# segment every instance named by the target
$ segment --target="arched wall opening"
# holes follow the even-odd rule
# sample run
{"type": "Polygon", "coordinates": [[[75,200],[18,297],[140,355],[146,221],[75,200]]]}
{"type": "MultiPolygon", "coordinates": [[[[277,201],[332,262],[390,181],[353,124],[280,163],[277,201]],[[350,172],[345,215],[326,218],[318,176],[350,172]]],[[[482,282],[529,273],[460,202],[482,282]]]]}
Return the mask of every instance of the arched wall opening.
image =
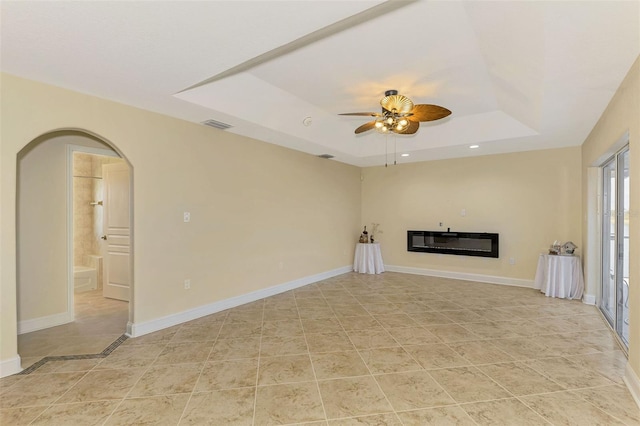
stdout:
{"type": "MultiPolygon", "coordinates": [[[[74,187],[72,166],[74,153],[81,152],[120,157],[129,169],[129,189],[133,181],[133,169],[127,158],[112,142],[87,130],[69,128],[50,131],[29,142],[17,155],[16,198],[16,289],[17,335],[48,328],[74,321],[73,301],[74,297],[73,214],[74,210],[71,196],[74,187]]],[[[128,323],[133,322],[133,292],[131,288],[128,309],[128,323]]],[[[133,235],[131,235],[131,258],[128,263],[129,277],[133,278],[133,235]]],[[[133,196],[130,190],[130,216],[132,224],[133,196]]]]}

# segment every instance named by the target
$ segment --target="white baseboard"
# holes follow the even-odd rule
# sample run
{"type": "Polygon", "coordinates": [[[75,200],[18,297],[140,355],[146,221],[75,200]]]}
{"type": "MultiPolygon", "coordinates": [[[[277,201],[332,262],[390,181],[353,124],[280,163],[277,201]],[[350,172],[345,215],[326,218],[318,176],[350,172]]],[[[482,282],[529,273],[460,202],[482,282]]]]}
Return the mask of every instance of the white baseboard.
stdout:
{"type": "Polygon", "coordinates": [[[255,301],[323,280],[353,271],[353,267],[350,265],[315,275],[305,277],[271,287],[216,302],[163,317],[140,323],[129,323],[127,326],[127,335],[130,337],[137,337],[209,315],[228,309],[255,301]]]}
{"type": "Polygon", "coordinates": [[[631,367],[628,362],[625,369],[625,375],[623,379],[626,385],[639,408],[640,408],[640,379],[631,367]]]}
{"type": "Polygon", "coordinates": [[[4,361],[0,361],[0,378],[12,375],[18,373],[22,371],[21,363],[21,359],[19,355],[14,356],[16,357],[4,361]]]}
{"type": "Polygon", "coordinates": [[[596,303],[596,297],[595,295],[585,294],[583,296],[583,303],[586,304],[591,305],[595,305],[596,303]]]}
{"type": "Polygon", "coordinates": [[[74,321],[72,312],[62,312],[64,313],[55,314],[48,316],[31,319],[30,320],[18,321],[17,328],[18,335],[48,328],[68,323],[74,321]]]}
{"type": "Polygon", "coordinates": [[[418,275],[422,275],[471,281],[520,287],[534,288],[534,280],[522,279],[487,275],[458,272],[437,270],[411,267],[389,265],[385,265],[385,271],[396,272],[418,275]]]}

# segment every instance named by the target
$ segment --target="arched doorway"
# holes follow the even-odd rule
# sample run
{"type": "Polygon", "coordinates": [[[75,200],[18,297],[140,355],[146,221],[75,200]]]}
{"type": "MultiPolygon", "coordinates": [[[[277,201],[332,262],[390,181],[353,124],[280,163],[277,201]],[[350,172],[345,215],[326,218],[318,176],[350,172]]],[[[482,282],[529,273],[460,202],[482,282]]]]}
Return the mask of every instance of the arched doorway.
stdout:
{"type": "MultiPolygon", "coordinates": [[[[79,231],[96,223],[98,214],[103,207],[100,197],[90,195],[91,217],[80,217],[82,209],[75,205],[72,196],[83,190],[95,191],[96,183],[102,179],[99,172],[101,163],[121,161],[129,172],[129,186],[133,175],[131,165],[112,143],[90,132],[77,129],[60,129],[45,134],[33,140],[17,154],[17,283],[18,351],[23,361],[23,368],[43,357],[65,355],[85,355],[100,352],[125,332],[133,317],[133,302],[122,305],[103,303],[97,294],[101,257],[99,240],[91,249],[91,236],[100,239],[95,229],[88,231],[89,237],[86,241],[78,241],[79,231]],[[74,167],[74,156],[81,156],[85,166],[88,159],[90,164],[88,173],[77,172],[82,168],[74,167]],[[116,316],[100,314],[112,314],[118,309],[123,310],[119,317],[124,324],[112,326],[108,322],[116,316]],[[74,302],[83,301],[81,309],[74,309],[74,302]],[[93,291],[93,299],[87,297],[86,290],[93,291]],[[79,248],[87,248],[86,253],[78,254],[79,248]],[[87,260],[90,256],[96,261],[93,265],[87,260]]],[[[128,277],[132,278],[132,249],[127,266],[128,277]]],[[[133,206],[129,190],[129,218],[133,206]]]]}

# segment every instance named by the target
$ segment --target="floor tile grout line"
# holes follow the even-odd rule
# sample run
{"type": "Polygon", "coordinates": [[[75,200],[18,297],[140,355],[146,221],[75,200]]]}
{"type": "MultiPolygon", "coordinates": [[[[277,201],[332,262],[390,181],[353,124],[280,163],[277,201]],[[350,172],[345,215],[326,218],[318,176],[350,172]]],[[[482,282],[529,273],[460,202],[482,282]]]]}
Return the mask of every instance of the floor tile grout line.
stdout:
{"type": "MultiPolygon", "coordinates": [[[[171,340],[171,338],[164,346],[163,350],[158,352],[158,354],[153,360],[149,362],[143,372],[116,406],[102,424],[106,424],[117,411],[127,398],[127,397],[132,391],[146,373],[153,367],[155,362],[163,351],[167,347],[171,340]]],[[[183,327],[184,323],[179,325],[178,330],[174,333],[172,337],[183,327]]]]}
{"type": "MultiPolygon", "coordinates": [[[[604,413],[609,416],[619,421],[624,424],[625,422],[620,418],[604,409],[600,407],[583,397],[579,395],[576,395],[588,404],[592,406],[599,411],[604,413]]],[[[585,388],[581,389],[578,389],[569,391],[575,394],[574,392],[580,390],[591,389],[593,388],[585,388]]]]}
{"type": "Polygon", "coordinates": [[[257,409],[258,389],[260,373],[261,366],[262,348],[262,342],[264,335],[265,312],[266,306],[266,299],[262,299],[262,310],[260,331],[260,337],[258,351],[258,355],[256,369],[256,374],[254,392],[253,414],[252,417],[252,425],[255,425],[256,419],[257,409]]]}
{"type": "MultiPolygon", "coordinates": [[[[568,359],[563,356],[557,357],[550,357],[553,359],[561,358],[578,367],[581,369],[588,370],[599,376],[604,379],[610,382],[606,385],[616,384],[613,381],[596,371],[586,367],[581,366],[572,362],[572,361],[568,359]]],[[[526,365],[530,368],[539,374],[559,385],[567,390],[571,390],[566,386],[555,379],[547,372],[541,371],[534,366],[526,365]]],[[[538,361],[544,359],[549,359],[551,358],[541,358],[543,359],[528,360],[533,362],[538,361]]]]}
{"type": "MultiPolygon", "coordinates": [[[[404,425],[404,423],[398,415],[396,410],[386,394],[376,379],[369,366],[366,362],[361,353],[354,345],[355,350],[365,367],[369,373],[369,375],[373,380],[377,387],[384,397],[386,402],[402,425],[404,425]]],[[[377,322],[382,326],[375,316],[371,315],[377,322]]],[[[344,326],[340,323],[342,327],[344,332],[346,333],[346,329],[344,329],[344,326]]],[[[347,332],[347,337],[351,340],[349,337],[347,332]]],[[[366,375],[361,377],[367,377],[366,375]]]]}
{"type": "MultiPolygon", "coordinates": [[[[221,326],[219,328],[215,338],[209,350],[207,357],[204,361],[197,379],[194,384],[193,388],[191,391],[180,416],[177,423],[178,424],[181,422],[188,408],[194,393],[196,393],[196,388],[204,370],[207,364],[209,358],[217,342],[221,332],[226,322],[228,316],[228,312],[225,316],[221,326]]],[[[152,364],[152,366],[155,361],[160,356],[160,352],[152,364]]],[[[180,327],[180,328],[176,333],[180,331],[184,327],[180,327]]],[[[186,322],[182,325],[187,324],[186,322]]]]}
{"type": "Polygon", "coordinates": [[[459,404],[459,403],[446,389],[430,372],[430,371],[423,366],[407,351],[406,351],[417,362],[418,362],[418,366],[419,364],[427,374],[436,385],[439,386],[442,391],[453,401],[457,404],[459,404]]]}
{"type": "Polygon", "coordinates": [[[57,398],[53,400],[53,401],[47,404],[47,408],[46,408],[35,418],[30,422],[29,421],[29,425],[33,424],[33,423],[52,407],[55,403],[57,401],[60,399],[81,381],[89,372],[90,371],[86,371],[81,377],[64,392],[57,398]]]}
{"type": "MultiPolygon", "coordinates": [[[[425,371],[429,377],[433,380],[447,396],[457,403],[456,399],[443,387],[443,385],[438,382],[429,372],[410,352],[406,350],[405,346],[411,346],[409,345],[404,345],[399,342],[396,338],[392,336],[393,339],[398,343],[405,353],[409,355],[414,362],[421,367],[421,370],[414,370],[417,371],[425,371]]],[[[370,372],[374,378],[379,388],[383,393],[388,402],[390,403],[386,395],[382,389],[376,378],[376,375],[370,372]]],[[[398,415],[396,409],[391,405],[394,410],[394,412],[399,419],[404,424],[398,415]]],[[[440,339],[446,346],[446,342],[436,335],[436,338],[440,339]]],[[[397,373],[388,373],[391,374],[399,374],[397,373]]],[[[426,327],[425,330],[429,331],[426,327]]]]}
{"type": "MultiPolygon", "coordinates": [[[[325,422],[328,422],[328,417],[322,394],[320,388],[320,386],[312,356],[311,355],[311,351],[307,337],[307,333],[301,320],[301,324],[302,332],[307,348],[307,352],[311,366],[314,377],[314,380],[316,387],[320,400],[325,422]]],[[[294,293],[294,298],[298,312],[298,316],[300,317],[300,308],[294,293]]],[[[320,289],[322,297],[326,304],[330,306],[326,298],[320,289]]],[[[337,323],[340,324],[339,318],[337,323]]]]}
{"type": "MultiPolygon", "coordinates": [[[[44,362],[33,370],[34,371],[39,368],[47,362],[51,360],[59,360],[56,358],[61,358],[65,361],[72,361],[78,359],[88,359],[105,358],[126,340],[127,340],[127,336],[123,334],[114,342],[106,348],[99,354],[91,355],[88,356],[80,355],[80,358],[75,358],[79,355],[63,355],[59,357],[52,357],[50,360],[45,357],[44,362]]],[[[57,398],[50,402],[47,407],[28,424],[32,424],[52,407],[72,389],[86,377],[93,369],[85,371],[83,375],[57,398]]],[[[33,371],[30,371],[24,374],[29,374],[33,371]]]]}
{"type": "MultiPolygon", "coordinates": [[[[527,364],[527,362],[531,363],[532,362],[540,361],[542,359],[548,359],[550,358],[542,358],[540,359],[535,359],[520,361],[518,361],[522,363],[532,370],[539,374],[548,380],[556,384],[562,388],[562,391],[568,391],[569,389],[563,384],[558,381],[552,377],[548,373],[541,371],[534,366],[530,365],[527,364]]],[[[553,358],[550,359],[561,358],[562,357],[553,357],[553,358]]]]}
{"type": "Polygon", "coordinates": [[[539,412],[536,410],[522,398],[525,396],[521,397],[516,396],[516,398],[521,404],[525,405],[528,409],[532,411],[545,421],[551,425],[555,425],[554,424],[539,412]]]}

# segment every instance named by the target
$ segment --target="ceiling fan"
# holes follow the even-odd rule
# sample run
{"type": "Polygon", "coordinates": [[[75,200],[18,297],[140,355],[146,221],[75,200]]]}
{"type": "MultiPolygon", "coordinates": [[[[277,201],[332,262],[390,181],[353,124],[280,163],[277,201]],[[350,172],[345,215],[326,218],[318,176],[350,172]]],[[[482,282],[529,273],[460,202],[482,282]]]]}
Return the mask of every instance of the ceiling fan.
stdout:
{"type": "Polygon", "coordinates": [[[407,97],[403,95],[398,95],[397,90],[388,90],[380,102],[382,109],[382,113],[368,112],[342,113],[338,115],[353,116],[367,116],[376,117],[375,120],[364,124],[355,129],[355,133],[358,134],[373,129],[383,133],[412,134],[416,133],[421,122],[438,120],[450,115],[451,111],[443,107],[429,104],[420,104],[414,105],[412,101],[407,97]]]}

